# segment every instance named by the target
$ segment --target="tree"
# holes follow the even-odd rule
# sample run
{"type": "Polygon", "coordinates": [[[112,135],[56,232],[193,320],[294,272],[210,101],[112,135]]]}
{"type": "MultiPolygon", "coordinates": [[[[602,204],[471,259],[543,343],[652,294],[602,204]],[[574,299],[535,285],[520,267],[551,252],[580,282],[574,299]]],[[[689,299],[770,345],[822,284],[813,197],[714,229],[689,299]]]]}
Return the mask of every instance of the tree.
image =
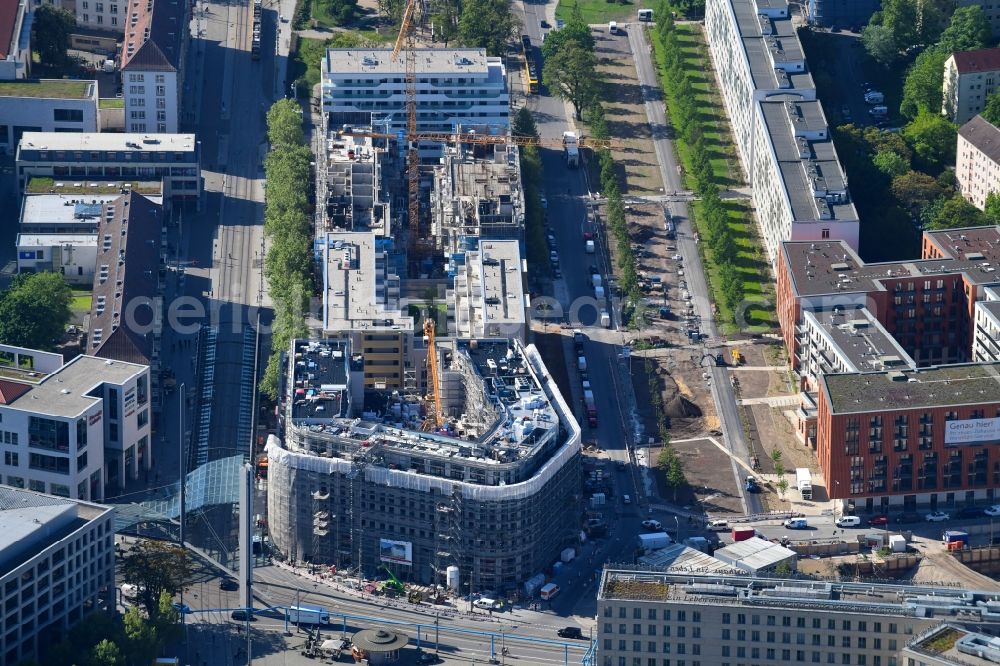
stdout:
{"type": "Polygon", "coordinates": [[[894,178],[891,187],[892,194],[913,214],[918,215],[919,211],[944,193],[944,189],[935,178],[918,171],[910,171],[894,178]]]}
{"type": "Polygon", "coordinates": [[[573,42],[569,42],[561,49],[545,60],[543,67],[543,81],[553,94],[573,104],[576,118],[581,119],[582,110],[598,95],[599,85],[596,73],[597,62],[594,53],[573,42]]]}
{"type": "Polygon", "coordinates": [[[118,646],[110,640],[106,638],[103,639],[92,649],[89,661],[93,666],[118,666],[123,663],[124,656],[118,646]]]}
{"type": "Polygon", "coordinates": [[[442,42],[446,45],[458,36],[458,26],[461,13],[460,3],[455,0],[441,0],[432,5],[430,20],[433,30],[434,41],[442,42]]]}
{"type": "Polygon", "coordinates": [[[669,471],[671,461],[675,455],[672,448],[668,446],[662,446],[657,458],[657,466],[665,472],[669,471]]]}
{"type": "Polygon", "coordinates": [[[988,96],[985,106],[980,115],[989,122],[994,125],[1000,125],[1000,92],[995,92],[988,96]]]}
{"type": "Polygon", "coordinates": [[[947,27],[942,33],[938,46],[948,53],[981,49],[991,44],[991,31],[989,22],[981,6],[977,5],[956,8],[947,27]]]}
{"type": "Polygon", "coordinates": [[[505,52],[507,43],[516,38],[520,25],[510,7],[510,0],[465,0],[462,4],[462,11],[459,21],[459,36],[465,46],[485,48],[489,56],[499,56],[505,52]]]}
{"type": "Polygon", "coordinates": [[[32,274],[28,273],[16,276],[7,290],[0,295],[0,343],[45,350],[51,349],[62,336],[71,317],[70,304],[73,292],[61,276],[55,273],[45,272],[32,274]]]}
{"type": "Polygon", "coordinates": [[[544,59],[548,58],[564,48],[569,44],[575,44],[593,53],[595,46],[594,38],[589,27],[584,21],[578,5],[574,5],[570,16],[566,23],[561,29],[549,32],[541,48],[544,59]]]}
{"type": "Polygon", "coordinates": [[[127,662],[134,664],[151,663],[159,650],[159,639],[154,626],[143,617],[137,606],[132,606],[127,611],[124,618],[124,631],[126,640],[127,662]]]}
{"type": "Polygon", "coordinates": [[[62,67],[67,61],[67,51],[70,45],[70,34],[76,26],[75,16],[70,12],[50,4],[42,4],[35,9],[32,24],[32,45],[38,52],[42,64],[54,67],[62,67]]]}
{"type": "Polygon", "coordinates": [[[791,575],[793,573],[791,567],[787,562],[783,561],[778,564],[774,569],[774,573],[778,575],[785,576],[791,575]]]}
{"type": "Polygon", "coordinates": [[[177,593],[190,576],[191,565],[188,555],[185,550],[173,544],[157,541],[147,540],[139,543],[138,550],[129,555],[121,566],[121,575],[124,582],[134,585],[138,588],[138,599],[150,618],[157,619],[160,609],[160,596],[165,591],[171,596],[177,593]]]}
{"type": "Polygon", "coordinates": [[[683,464],[678,456],[674,454],[671,459],[667,472],[667,483],[671,486],[674,502],[677,498],[677,490],[683,487],[687,482],[683,468],[683,464]]]}
{"type": "Polygon", "coordinates": [[[985,203],[984,212],[986,216],[990,218],[992,224],[1000,224],[1000,193],[993,191],[987,195],[985,203]]]}
{"type": "Polygon", "coordinates": [[[935,209],[933,218],[924,226],[928,229],[945,229],[988,225],[993,223],[989,217],[966,200],[961,195],[957,194],[942,201],[939,207],[935,209]]]}
{"type": "Polygon", "coordinates": [[[919,55],[909,70],[904,81],[902,101],[900,107],[901,114],[907,118],[915,118],[921,111],[933,113],[939,113],[942,105],[943,71],[944,64],[950,53],[944,49],[937,47],[932,47],[919,55]]]}
{"type": "Polygon", "coordinates": [[[778,481],[776,485],[780,497],[783,498],[789,487],[789,483],[786,478],[782,477],[778,481]]]}
{"type": "Polygon", "coordinates": [[[891,151],[880,151],[873,156],[872,161],[876,168],[890,178],[894,178],[903,174],[909,170],[909,163],[895,152],[891,151]]]}
{"type": "Polygon", "coordinates": [[[890,30],[897,51],[901,51],[919,43],[921,38],[919,31],[919,22],[917,14],[917,4],[911,0],[885,0],[882,4],[881,20],[883,25],[890,30]]]}
{"type": "Polygon", "coordinates": [[[892,31],[889,27],[880,25],[869,25],[862,30],[862,43],[867,53],[877,62],[887,67],[896,62],[900,56],[900,52],[898,48],[892,31]]]}
{"type": "Polygon", "coordinates": [[[770,456],[774,466],[775,474],[780,477],[785,474],[785,469],[782,460],[782,454],[781,450],[776,448],[771,451],[770,456]]]}
{"type": "Polygon", "coordinates": [[[267,114],[267,128],[268,140],[273,148],[304,145],[305,139],[302,124],[302,109],[296,101],[288,99],[281,99],[273,104],[267,114]]]}
{"type": "Polygon", "coordinates": [[[166,590],[162,590],[159,597],[157,614],[153,622],[158,637],[161,642],[168,644],[180,640],[182,636],[182,632],[180,622],[180,612],[174,607],[171,594],[166,590]]]}
{"type": "Polygon", "coordinates": [[[936,170],[947,164],[954,163],[957,137],[957,127],[938,113],[925,112],[920,113],[915,119],[904,127],[902,131],[902,136],[911,147],[916,155],[928,170],[936,170]]]}
{"type": "Polygon", "coordinates": [[[537,126],[531,113],[528,108],[522,106],[518,111],[514,118],[512,125],[512,133],[516,136],[523,136],[538,137],[538,133],[537,126]]]}

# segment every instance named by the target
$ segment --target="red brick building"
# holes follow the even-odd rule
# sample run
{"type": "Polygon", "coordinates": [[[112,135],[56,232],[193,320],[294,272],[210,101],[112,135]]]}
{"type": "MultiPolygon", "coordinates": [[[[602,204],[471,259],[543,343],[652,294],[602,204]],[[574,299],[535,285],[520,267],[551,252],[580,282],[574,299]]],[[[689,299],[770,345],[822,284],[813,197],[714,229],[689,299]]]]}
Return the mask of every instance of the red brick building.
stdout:
{"type": "Polygon", "coordinates": [[[801,411],[800,434],[816,449],[831,497],[865,505],[869,509],[898,504],[943,506],[993,497],[993,487],[1000,485],[1000,421],[984,421],[1000,416],[1000,373],[997,366],[970,364],[976,302],[984,298],[984,288],[1000,283],[1000,226],[925,232],[920,260],[867,264],[846,244],[835,241],[783,243],[777,262],[777,313],[790,359],[808,396],[801,411]],[[979,431],[981,438],[958,445],[945,437],[946,428],[979,431]]]}

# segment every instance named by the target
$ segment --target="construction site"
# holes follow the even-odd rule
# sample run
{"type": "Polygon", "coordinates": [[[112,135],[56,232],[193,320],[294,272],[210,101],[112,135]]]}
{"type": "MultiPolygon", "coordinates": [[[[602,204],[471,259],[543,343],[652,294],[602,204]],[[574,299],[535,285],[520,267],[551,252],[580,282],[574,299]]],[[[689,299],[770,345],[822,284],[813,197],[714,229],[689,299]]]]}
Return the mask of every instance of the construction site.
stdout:
{"type": "Polygon", "coordinates": [[[283,558],[355,569],[370,577],[384,567],[403,582],[456,586],[456,580],[476,591],[509,592],[545,570],[580,538],[576,523],[566,519],[567,512],[578,511],[580,487],[580,430],[534,347],[507,340],[434,340],[432,335],[424,338],[428,357],[437,359],[434,372],[438,391],[431,400],[401,392],[364,390],[360,358],[349,350],[348,341],[295,341],[290,351],[284,444],[272,436],[268,443],[268,523],[272,542],[283,558]]]}

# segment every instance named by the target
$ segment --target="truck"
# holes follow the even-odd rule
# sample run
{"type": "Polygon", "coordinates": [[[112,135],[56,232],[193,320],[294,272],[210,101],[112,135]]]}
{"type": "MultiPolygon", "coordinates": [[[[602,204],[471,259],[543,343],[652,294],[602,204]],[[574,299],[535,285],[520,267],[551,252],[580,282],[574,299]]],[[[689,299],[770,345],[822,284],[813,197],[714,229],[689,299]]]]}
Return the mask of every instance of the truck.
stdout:
{"type": "Polygon", "coordinates": [[[606,310],[602,309],[600,312],[600,322],[602,327],[609,328],[611,327],[611,319],[609,314],[606,310]]]}
{"type": "Polygon", "coordinates": [[[811,500],[812,498],[811,474],[809,468],[796,468],[796,486],[803,500],[811,500]]]}
{"type": "Polygon", "coordinates": [[[671,545],[672,541],[671,537],[665,532],[655,532],[638,535],[638,547],[646,553],[655,550],[661,549],[671,545]]]}
{"type": "Polygon", "coordinates": [[[592,428],[597,426],[597,416],[596,403],[593,392],[592,390],[584,390],[584,406],[587,414],[588,424],[592,428]]]}
{"type": "Polygon", "coordinates": [[[583,372],[587,372],[587,364],[586,357],[581,355],[582,356],[578,356],[577,365],[578,363],[578,371],[583,372]]]}
{"type": "Polygon", "coordinates": [[[315,606],[289,606],[286,611],[288,622],[299,624],[325,625],[330,623],[330,613],[325,609],[315,606]]]}
{"type": "Polygon", "coordinates": [[[956,530],[946,530],[943,534],[943,540],[946,545],[955,542],[960,542],[967,546],[969,541],[969,537],[968,532],[956,530]]]}
{"type": "Polygon", "coordinates": [[[595,245],[594,240],[590,239],[585,240],[585,249],[586,253],[591,254],[595,253],[595,245]]]}
{"type": "Polygon", "coordinates": [[[563,131],[563,141],[564,155],[568,168],[575,168],[579,166],[579,146],[577,137],[575,133],[571,131],[563,131]]]}

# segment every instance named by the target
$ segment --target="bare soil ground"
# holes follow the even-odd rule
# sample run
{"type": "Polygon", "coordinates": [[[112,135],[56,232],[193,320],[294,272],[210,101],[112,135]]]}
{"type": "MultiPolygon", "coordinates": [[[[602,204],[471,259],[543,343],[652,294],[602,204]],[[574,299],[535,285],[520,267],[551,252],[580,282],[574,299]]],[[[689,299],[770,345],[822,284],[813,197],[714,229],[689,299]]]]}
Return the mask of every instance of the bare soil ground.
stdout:
{"type": "Polygon", "coordinates": [[[610,36],[605,28],[592,31],[595,38],[599,72],[605,80],[604,107],[610,136],[624,140],[624,148],[612,151],[620,171],[620,178],[623,194],[639,195],[658,194],[663,191],[663,182],[651,138],[652,134],[647,118],[640,87],[627,35],[610,36]]]}

